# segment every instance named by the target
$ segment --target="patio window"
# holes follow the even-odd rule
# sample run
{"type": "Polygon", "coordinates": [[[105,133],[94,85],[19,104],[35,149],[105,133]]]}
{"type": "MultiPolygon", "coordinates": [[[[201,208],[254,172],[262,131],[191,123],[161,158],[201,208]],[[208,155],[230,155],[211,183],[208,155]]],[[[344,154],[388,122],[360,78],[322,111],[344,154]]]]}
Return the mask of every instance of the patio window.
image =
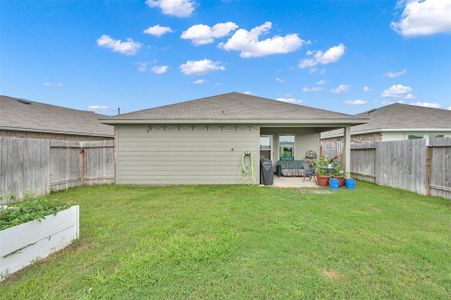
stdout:
{"type": "Polygon", "coordinates": [[[265,159],[272,160],[272,156],[271,154],[272,148],[271,150],[272,140],[272,136],[268,135],[263,135],[261,136],[260,137],[260,157],[261,159],[265,159]]]}
{"type": "Polygon", "coordinates": [[[285,135],[283,136],[279,136],[279,145],[280,149],[279,150],[280,156],[280,160],[294,160],[294,152],[295,136],[293,135],[285,135]]]}

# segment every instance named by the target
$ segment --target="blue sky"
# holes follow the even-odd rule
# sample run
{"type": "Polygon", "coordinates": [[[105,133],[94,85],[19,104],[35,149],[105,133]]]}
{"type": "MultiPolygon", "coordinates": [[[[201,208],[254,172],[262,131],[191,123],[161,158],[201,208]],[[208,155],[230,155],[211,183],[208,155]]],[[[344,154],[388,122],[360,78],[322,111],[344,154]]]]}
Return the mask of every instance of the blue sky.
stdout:
{"type": "Polygon", "coordinates": [[[81,109],[90,108],[102,113],[114,114],[118,106],[125,112],[233,91],[248,92],[255,95],[348,113],[355,113],[398,101],[448,109],[451,105],[451,0],[401,1],[230,1],[143,0],[139,1],[0,1],[0,94],[81,109]]]}

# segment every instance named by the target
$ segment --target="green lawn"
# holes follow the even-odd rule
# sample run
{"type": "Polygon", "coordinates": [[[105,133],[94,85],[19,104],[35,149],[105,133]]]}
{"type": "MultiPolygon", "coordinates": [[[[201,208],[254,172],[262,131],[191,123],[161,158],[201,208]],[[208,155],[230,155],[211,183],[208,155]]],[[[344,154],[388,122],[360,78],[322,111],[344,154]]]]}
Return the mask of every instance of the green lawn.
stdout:
{"type": "Polygon", "coordinates": [[[356,191],[342,190],[329,194],[301,193],[295,189],[281,189],[244,186],[187,186],[155,187],[133,186],[103,186],[76,188],[66,192],[54,193],[49,197],[81,204],[81,238],[67,249],[31,266],[0,285],[0,299],[52,299],[131,298],[135,299],[198,298],[230,298],[237,299],[260,298],[406,298],[449,299],[451,292],[451,202],[440,198],[420,196],[412,193],[358,182],[356,191]]]}

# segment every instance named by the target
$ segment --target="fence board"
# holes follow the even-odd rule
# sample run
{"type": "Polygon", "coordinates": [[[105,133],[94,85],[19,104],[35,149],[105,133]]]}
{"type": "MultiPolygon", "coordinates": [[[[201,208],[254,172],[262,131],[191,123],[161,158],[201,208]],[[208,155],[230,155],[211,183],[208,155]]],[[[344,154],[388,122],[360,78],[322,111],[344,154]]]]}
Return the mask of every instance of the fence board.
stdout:
{"type": "Polygon", "coordinates": [[[451,138],[437,138],[430,140],[428,145],[425,139],[398,141],[381,142],[377,144],[356,144],[352,146],[351,153],[351,174],[357,179],[373,182],[379,184],[409,190],[421,194],[429,194],[439,196],[451,199],[451,138]],[[427,156],[428,150],[430,153],[430,167],[428,167],[427,160],[427,156]]]}
{"type": "Polygon", "coordinates": [[[420,194],[426,194],[426,143],[424,139],[417,140],[395,141],[379,143],[376,149],[376,183],[397,188],[405,189],[416,192],[420,194]]]}
{"type": "Polygon", "coordinates": [[[431,195],[439,196],[451,199],[451,138],[436,138],[430,140],[430,146],[432,150],[431,161],[431,195]]]}
{"type": "Polygon", "coordinates": [[[112,140],[83,142],[54,140],[0,137],[0,195],[14,195],[19,198],[23,197],[25,192],[29,191],[35,194],[43,195],[53,191],[86,184],[114,183],[114,145],[112,140]],[[80,157],[80,151],[85,145],[88,155],[80,157]],[[81,174],[80,168],[81,163],[86,171],[81,174]],[[87,179],[83,180],[81,175],[85,175],[87,179]]]}
{"type": "Polygon", "coordinates": [[[376,153],[375,146],[371,145],[367,145],[363,147],[360,145],[351,147],[351,173],[354,178],[362,180],[369,181],[374,183],[376,174],[375,171],[376,157],[376,153]]]}
{"type": "Polygon", "coordinates": [[[48,193],[48,154],[49,142],[46,140],[36,140],[20,139],[5,137],[7,138],[0,138],[0,195],[11,194],[21,198],[28,191],[43,194],[48,193]]]}

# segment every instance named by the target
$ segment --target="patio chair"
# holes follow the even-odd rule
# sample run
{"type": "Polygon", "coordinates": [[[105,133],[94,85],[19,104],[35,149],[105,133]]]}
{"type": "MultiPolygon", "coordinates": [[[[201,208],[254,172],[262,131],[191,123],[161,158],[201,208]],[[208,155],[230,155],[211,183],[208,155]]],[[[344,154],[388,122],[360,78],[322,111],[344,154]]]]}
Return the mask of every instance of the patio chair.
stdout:
{"type": "Polygon", "coordinates": [[[307,162],[305,162],[303,163],[304,173],[304,177],[303,181],[305,181],[307,177],[308,177],[310,182],[312,178],[315,174],[315,169],[310,166],[307,162]]]}

